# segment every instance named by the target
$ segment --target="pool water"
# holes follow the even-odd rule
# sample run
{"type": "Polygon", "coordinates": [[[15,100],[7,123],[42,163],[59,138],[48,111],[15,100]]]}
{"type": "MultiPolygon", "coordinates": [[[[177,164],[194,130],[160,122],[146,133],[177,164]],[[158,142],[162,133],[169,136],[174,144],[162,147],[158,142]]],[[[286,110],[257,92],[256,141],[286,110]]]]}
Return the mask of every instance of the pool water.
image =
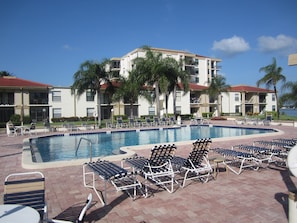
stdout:
{"type": "Polygon", "coordinates": [[[118,131],[87,134],[77,134],[52,136],[42,137],[31,139],[31,146],[34,150],[38,150],[39,153],[43,162],[69,160],[83,158],[90,158],[90,145],[87,140],[82,140],[76,154],[76,149],[82,137],[92,141],[92,157],[101,157],[120,153],[120,147],[151,144],[169,143],[195,140],[199,138],[213,138],[230,137],[265,133],[275,131],[270,129],[244,128],[234,127],[204,126],[184,126],[186,127],[149,130],[118,131]]]}

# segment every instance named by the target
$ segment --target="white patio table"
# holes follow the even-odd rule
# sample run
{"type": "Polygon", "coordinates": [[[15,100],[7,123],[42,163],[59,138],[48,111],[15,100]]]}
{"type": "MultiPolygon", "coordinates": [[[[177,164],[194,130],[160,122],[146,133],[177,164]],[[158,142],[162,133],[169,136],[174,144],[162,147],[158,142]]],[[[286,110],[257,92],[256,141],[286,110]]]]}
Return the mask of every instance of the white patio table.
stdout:
{"type": "Polygon", "coordinates": [[[17,205],[12,205],[6,204],[4,205],[0,205],[0,223],[25,223],[23,222],[30,223],[39,223],[40,219],[40,215],[39,215],[38,211],[32,208],[27,206],[17,205]]]}

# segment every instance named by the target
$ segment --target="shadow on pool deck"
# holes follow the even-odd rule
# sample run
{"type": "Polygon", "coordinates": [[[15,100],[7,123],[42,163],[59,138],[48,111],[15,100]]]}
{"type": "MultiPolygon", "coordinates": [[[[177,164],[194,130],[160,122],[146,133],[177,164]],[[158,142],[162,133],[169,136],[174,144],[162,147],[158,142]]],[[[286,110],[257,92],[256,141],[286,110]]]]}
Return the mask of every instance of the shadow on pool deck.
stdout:
{"type": "MultiPolygon", "coordinates": [[[[149,198],[140,198],[133,201],[124,194],[113,191],[108,194],[109,205],[103,207],[93,192],[94,201],[93,205],[87,213],[85,222],[208,222],[288,222],[288,191],[296,189],[297,178],[292,176],[286,168],[273,167],[256,171],[244,171],[238,176],[230,172],[219,172],[217,179],[204,184],[197,182],[192,182],[185,188],[178,188],[172,195],[165,191],[159,191],[149,198]]],[[[36,169],[44,173],[46,180],[46,198],[49,210],[49,218],[64,217],[68,214],[74,215],[78,211],[75,205],[84,202],[88,193],[92,190],[84,187],[82,177],[82,164],[69,167],[59,167],[47,169],[36,169]]],[[[25,137],[8,137],[4,134],[0,134],[0,162],[2,183],[0,187],[2,191],[5,178],[9,173],[31,171],[22,168],[22,141],[25,137]]],[[[282,135],[262,136],[261,139],[270,140],[276,138],[297,138],[297,128],[286,126],[271,126],[282,131],[282,135]]],[[[244,139],[220,140],[214,142],[211,148],[218,147],[229,148],[233,145],[241,143],[250,144],[256,139],[252,136],[244,139]]],[[[190,149],[190,145],[178,145],[177,154],[186,157],[190,149]]],[[[136,152],[140,155],[148,156],[150,147],[136,152]]],[[[217,122],[225,125],[232,122],[217,122]]]]}

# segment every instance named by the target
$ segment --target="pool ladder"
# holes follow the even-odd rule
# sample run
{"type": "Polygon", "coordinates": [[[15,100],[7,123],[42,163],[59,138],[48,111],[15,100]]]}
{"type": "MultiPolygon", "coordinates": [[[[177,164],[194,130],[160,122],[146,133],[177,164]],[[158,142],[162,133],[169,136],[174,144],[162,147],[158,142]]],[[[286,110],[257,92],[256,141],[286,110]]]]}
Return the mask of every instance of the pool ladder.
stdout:
{"type": "Polygon", "coordinates": [[[92,162],[92,141],[89,139],[82,137],[81,137],[78,144],[76,150],[75,155],[77,158],[77,153],[82,140],[86,140],[88,142],[90,146],[90,162],[92,162]]]}

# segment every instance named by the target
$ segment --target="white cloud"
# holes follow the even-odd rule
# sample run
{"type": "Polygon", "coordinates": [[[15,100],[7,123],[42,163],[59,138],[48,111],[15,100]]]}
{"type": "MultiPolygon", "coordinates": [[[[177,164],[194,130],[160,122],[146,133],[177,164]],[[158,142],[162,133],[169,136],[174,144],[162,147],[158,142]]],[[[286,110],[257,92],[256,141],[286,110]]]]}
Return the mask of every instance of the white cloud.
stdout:
{"type": "Polygon", "coordinates": [[[72,50],[73,49],[70,45],[66,44],[64,44],[62,48],[66,50],[72,50]]]}
{"type": "Polygon", "coordinates": [[[281,34],[275,37],[267,36],[262,36],[258,38],[258,47],[260,51],[265,52],[277,52],[286,54],[296,52],[297,48],[297,39],[296,39],[292,37],[281,34]]]}
{"type": "Polygon", "coordinates": [[[232,37],[227,39],[223,39],[219,41],[214,41],[213,45],[212,50],[218,51],[222,53],[227,56],[233,56],[237,54],[243,53],[249,50],[250,48],[248,42],[245,41],[244,38],[236,36],[234,36],[232,37]]]}

